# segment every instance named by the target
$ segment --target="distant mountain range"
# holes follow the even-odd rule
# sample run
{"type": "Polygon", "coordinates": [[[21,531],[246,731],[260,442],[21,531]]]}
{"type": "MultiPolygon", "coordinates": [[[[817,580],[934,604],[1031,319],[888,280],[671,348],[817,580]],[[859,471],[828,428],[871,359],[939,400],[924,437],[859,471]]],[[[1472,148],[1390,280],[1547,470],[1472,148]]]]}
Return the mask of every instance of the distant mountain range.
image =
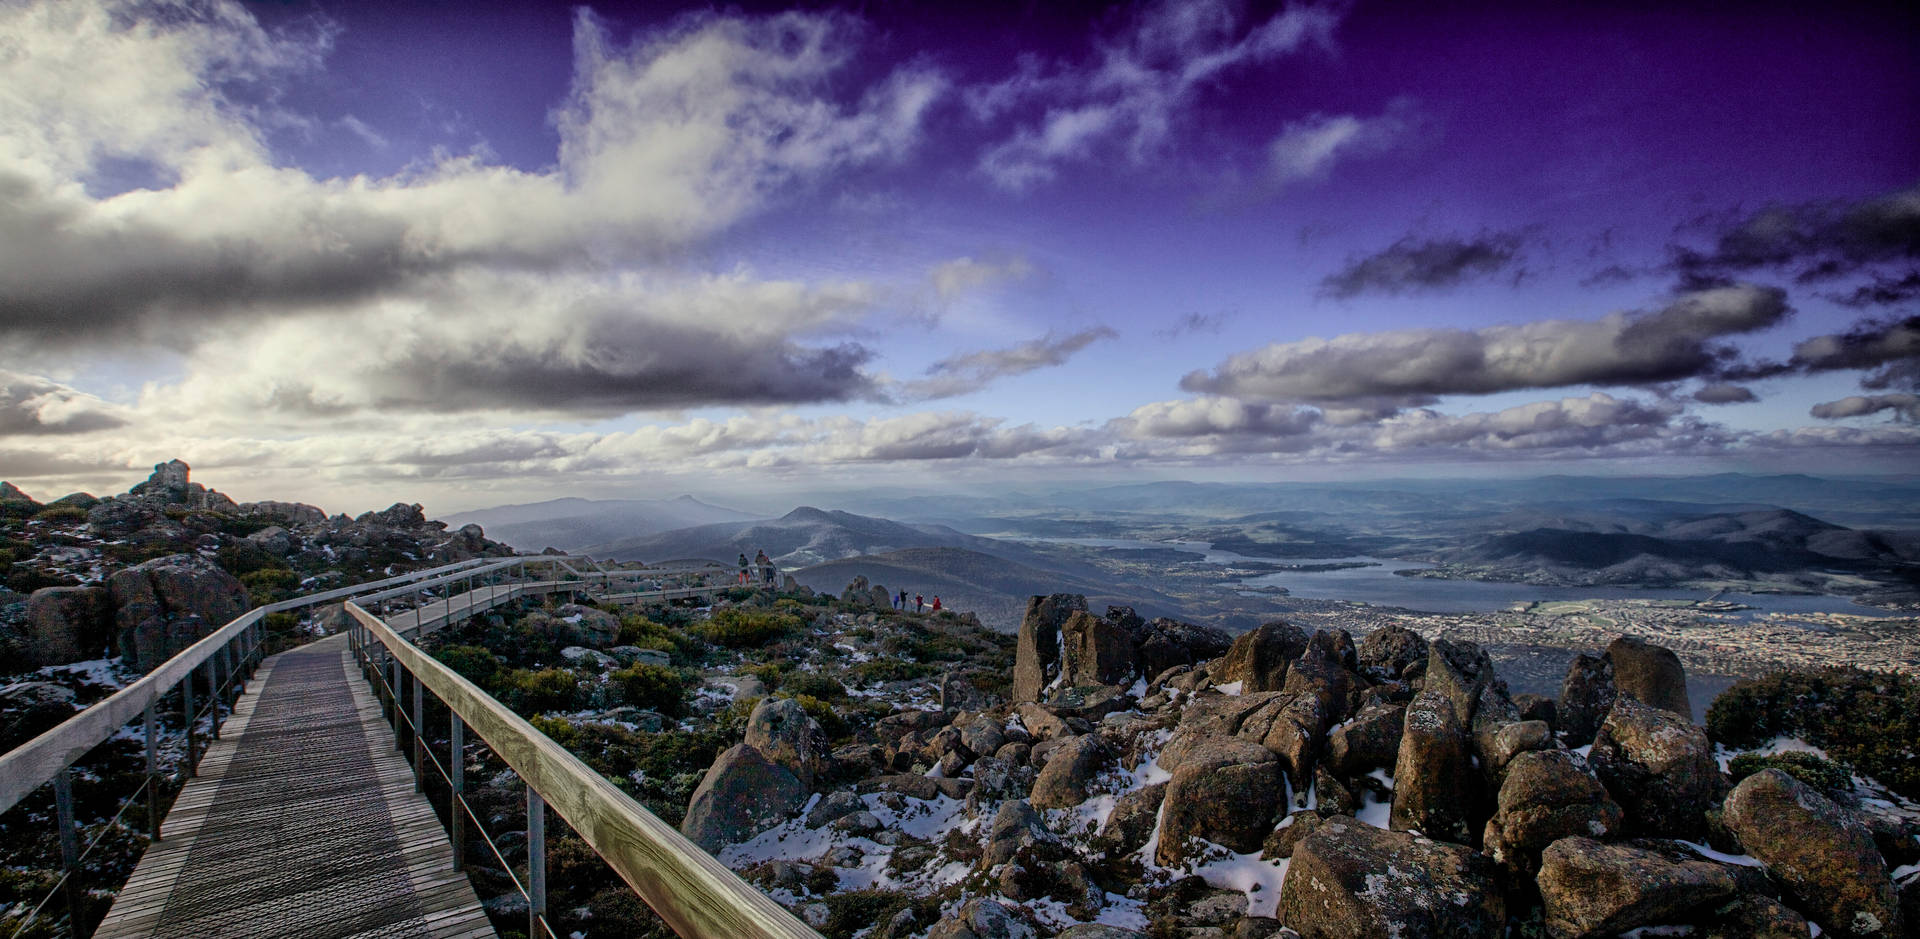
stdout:
{"type": "Polygon", "coordinates": [[[822,592],[839,593],[857,575],[896,594],[902,590],[924,596],[928,602],[939,595],[945,608],[976,613],[984,625],[1002,631],[1017,629],[1030,595],[1066,592],[1086,595],[1090,609],[1103,610],[1109,605],[1131,605],[1144,616],[1168,615],[1176,605],[1160,594],[1131,585],[1123,595],[1110,580],[1041,569],[973,550],[941,547],[908,549],[844,558],[791,572],[800,583],[822,592]]]}
{"type": "Polygon", "coordinates": [[[452,515],[442,519],[453,529],[469,523],[481,525],[491,537],[523,551],[536,552],[550,546],[571,552],[587,546],[701,525],[752,520],[755,515],[702,502],[689,495],[667,500],[594,500],[566,498],[534,503],[502,506],[452,515]]]}

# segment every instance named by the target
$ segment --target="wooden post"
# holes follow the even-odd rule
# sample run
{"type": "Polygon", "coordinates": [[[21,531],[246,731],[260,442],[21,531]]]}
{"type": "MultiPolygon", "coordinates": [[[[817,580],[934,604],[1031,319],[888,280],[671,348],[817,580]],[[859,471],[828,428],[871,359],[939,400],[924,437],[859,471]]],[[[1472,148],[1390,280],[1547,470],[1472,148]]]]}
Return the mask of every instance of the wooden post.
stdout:
{"type": "Polygon", "coordinates": [[[412,714],[413,758],[416,781],[415,792],[424,792],[426,775],[426,747],[424,731],[424,685],[415,677],[412,683],[412,714]]]}
{"type": "Polygon", "coordinates": [[[146,763],[148,824],[150,839],[156,842],[161,840],[161,830],[162,822],[159,811],[159,781],[156,742],[157,733],[154,703],[150,699],[144,708],[143,729],[146,763]]]}
{"type": "Polygon", "coordinates": [[[453,854],[453,868],[456,872],[464,870],[465,812],[463,807],[464,797],[464,739],[465,725],[458,713],[449,708],[450,728],[449,763],[451,792],[449,798],[451,839],[453,854]]]}
{"type": "Polygon", "coordinates": [[[71,782],[71,770],[69,766],[58,771],[53,780],[55,793],[63,871],[66,877],[63,889],[68,904],[70,936],[80,939],[82,931],[79,884],[79,860],[78,835],[75,823],[71,782]]]}
{"type": "Polygon", "coordinates": [[[186,756],[183,779],[192,779],[195,775],[195,719],[192,686],[194,675],[190,670],[182,679],[180,687],[182,692],[182,707],[185,724],[186,756]]]}
{"type": "Polygon", "coordinates": [[[546,867],[544,825],[545,800],[529,783],[527,789],[527,823],[529,915],[529,938],[534,939],[541,935],[541,924],[546,912],[546,867]]]}

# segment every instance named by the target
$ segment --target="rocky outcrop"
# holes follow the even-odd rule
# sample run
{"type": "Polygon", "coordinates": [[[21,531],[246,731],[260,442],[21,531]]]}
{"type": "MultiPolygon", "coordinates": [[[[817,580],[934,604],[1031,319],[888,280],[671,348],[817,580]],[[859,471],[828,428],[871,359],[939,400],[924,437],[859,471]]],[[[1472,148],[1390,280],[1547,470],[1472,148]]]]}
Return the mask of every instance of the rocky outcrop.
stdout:
{"type": "Polygon", "coordinates": [[[239,507],[227,496],[190,481],[190,467],[184,462],[176,459],[162,464],[156,464],[149,479],[132,487],[126,497],[142,502],[159,505],[180,505],[195,509],[232,512],[239,507]]]}
{"type": "MultiPolygon", "coordinates": [[[[1136,653],[1140,674],[1150,679],[1178,666],[1198,664],[1220,655],[1230,647],[1233,638],[1219,629],[1180,622],[1166,618],[1155,618],[1145,624],[1143,629],[1136,631],[1137,645],[1136,653]]],[[[1109,618],[1113,618],[1114,610],[1109,610],[1109,618]]]]}
{"type": "Polygon", "coordinates": [[[1709,741],[1703,730],[1675,713],[1641,704],[1636,698],[1622,696],[1617,699],[1595,738],[1589,757],[1593,770],[1615,800],[1625,809],[1625,832],[1664,837],[1696,838],[1705,831],[1704,812],[1717,801],[1723,781],[1709,741]]]}
{"type": "Polygon", "coordinates": [[[568,603],[557,607],[554,615],[561,621],[572,627],[572,631],[581,644],[596,648],[606,648],[617,642],[621,626],[619,618],[613,614],[590,606],[568,603]]]}
{"type": "Polygon", "coordinates": [[[1395,769],[1403,733],[1407,707],[1403,704],[1382,702],[1368,705],[1350,720],[1339,725],[1327,738],[1327,765],[1336,775],[1347,776],[1361,775],[1372,769],[1395,769]]]}
{"type": "Polygon", "coordinates": [[[1108,753],[1096,736],[1088,735],[1068,739],[1050,754],[1032,789],[1031,804],[1038,808],[1064,808],[1077,805],[1088,798],[1088,785],[1108,760],[1108,753]]]}
{"type": "Polygon", "coordinates": [[[1134,676],[1135,658],[1131,635],[1111,620],[1095,617],[1081,609],[1072,613],[1061,627],[1061,642],[1063,683],[1069,687],[1088,685],[1124,685],[1134,676]]]}
{"type": "Polygon", "coordinates": [[[1376,681],[1392,681],[1403,677],[1412,666],[1425,661],[1429,651],[1427,641],[1413,630],[1397,625],[1388,625],[1368,634],[1361,642],[1357,650],[1357,663],[1363,674],[1376,681]]]}
{"type": "Polygon", "coordinates": [[[1499,936],[1506,933],[1506,909],[1490,861],[1468,848],[1442,843],[1415,835],[1378,829],[1342,815],[1330,818],[1294,846],[1290,867],[1279,896],[1277,918],[1307,939],[1430,939],[1499,936]]]}
{"type": "Polygon", "coordinates": [[[1738,883],[1725,866],[1694,856],[1666,841],[1664,849],[1649,844],[1607,844],[1585,837],[1569,837],[1552,843],[1543,854],[1537,882],[1543,900],[1547,931],[1555,939],[1599,939],[1641,927],[1671,924],[1704,909],[1710,909],[1734,897],[1738,883]]]}
{"type": "Polygon", "coordinates": [[[1284,687],[1289,664],[1307,650],[1310,638],[1302,629],[1284,621],[1272,621],[1236,638],[1220,662],[1214,679],[1216,684],[1240,683],[1242,693],[1280,691],[1284,687]]]}
{"type": "Polygon", "coordinates": [[[927,939],[1035,939],[1035,931],[1016,917],[1008,906],[990,899],[975,899],[962,906],[956,915],[943,919],[927,933],[927,939]]]}
{"type": "Polygon", "coordinates": [[[1012,699],[1015,703],[1040,701],[1045,690],[1061,672],[1061,628],[1074,613],[1087,611],[1085,597],[1069,594],[1031,597],[1017,636],[1015,669],[1013,678],[1012,699]]]}
{"type": "Polygon", "coordinates": [[[715,760],[692,795],[680,831],[709,853],[727,844],[747,840],[797,814],[809,797],[807,789],[789,769],[764,757],[756,748],[743,743],[731,747],[715,760]]]}
{"type": "Polygon", "coordinates": [[[120,652],[137,668],[146,670],[174,655],[246,611],[248,607],[248,593],[238,580],[199,555],[182,554],[156,559],[117,572],[107,580],[120,652]]]}
{"type": "Polygon", "coordinates": [[[1471,843],[1472,832],[1469,816],[1476,776],[1471,766],[1466,737],[1447,694],[1431,688],[1419,694],[1407,709],[1394,774],[1395,783],[1389,826],[1396,831],[1417,830],[1432,837],[1463,844],[1471,843]]]}
{"type": "Polygon", "coordinates": [[[282,526],[295,527],[318,525],[327,521],[323,510],[309,504],[272,501],[240,503],[235,511],[242,516],[270,520],[282,526]]]}
{"type": "Polygon", "coordinates": [[[1610,643],[1605,656],[1611,664],[1614,686],[1618,694],[1634,697],[1645,704],[1672,712],[1691,720],[1692,712],[1684,669],[1677,655],[1671,650],[1630,637],[1622,637],[1610,643]]]}
{"type": "Polygon", "coordinates": [[[1815,789],[1777,769],[1766,769],[1743,780],[1726,799],[1723,818],[1747,853],[1766,863],[1771,874],[1785,889],[1790,899],[1828,932],[1841,937],[1892,937],[1902,935],[1899,901],[1884,862],[1868,830],[1852,814],[1815,789]]]}

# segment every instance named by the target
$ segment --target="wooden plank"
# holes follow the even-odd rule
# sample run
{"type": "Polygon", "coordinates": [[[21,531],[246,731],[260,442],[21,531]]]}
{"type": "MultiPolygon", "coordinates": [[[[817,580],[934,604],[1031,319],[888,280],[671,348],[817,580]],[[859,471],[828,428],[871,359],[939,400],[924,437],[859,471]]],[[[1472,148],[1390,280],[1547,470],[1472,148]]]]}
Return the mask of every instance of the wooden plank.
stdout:
{"type": "Polygon", "coordinates": [[[741,937],[772,937],[776,939],[818,939],[818,934],[569,753],[470,682],[405,641],[378,618],[351,602],[344,608],[485,741],[494,753],[514,769],[679,935],[693,939],[737,939],[741,937]]]}

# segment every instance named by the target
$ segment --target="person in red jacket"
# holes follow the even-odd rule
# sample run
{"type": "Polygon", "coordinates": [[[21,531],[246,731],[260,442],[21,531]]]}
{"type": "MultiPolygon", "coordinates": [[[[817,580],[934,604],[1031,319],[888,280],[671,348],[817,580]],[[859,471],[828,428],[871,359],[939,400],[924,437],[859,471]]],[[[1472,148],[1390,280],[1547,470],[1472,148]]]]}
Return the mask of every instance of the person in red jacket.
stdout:
{"type": "Polygon", "coordinates": [[[942,608],[941,598],[936,594],[932,601],[932,606],[931,608],[933,612],[940,612],[942,608]]]}
{"type": "Polygon", "coordinates": [[[916,594],[914,598],[916,611],[917,613],[923,611],[924,603],[922,595],[916,594]]]}

